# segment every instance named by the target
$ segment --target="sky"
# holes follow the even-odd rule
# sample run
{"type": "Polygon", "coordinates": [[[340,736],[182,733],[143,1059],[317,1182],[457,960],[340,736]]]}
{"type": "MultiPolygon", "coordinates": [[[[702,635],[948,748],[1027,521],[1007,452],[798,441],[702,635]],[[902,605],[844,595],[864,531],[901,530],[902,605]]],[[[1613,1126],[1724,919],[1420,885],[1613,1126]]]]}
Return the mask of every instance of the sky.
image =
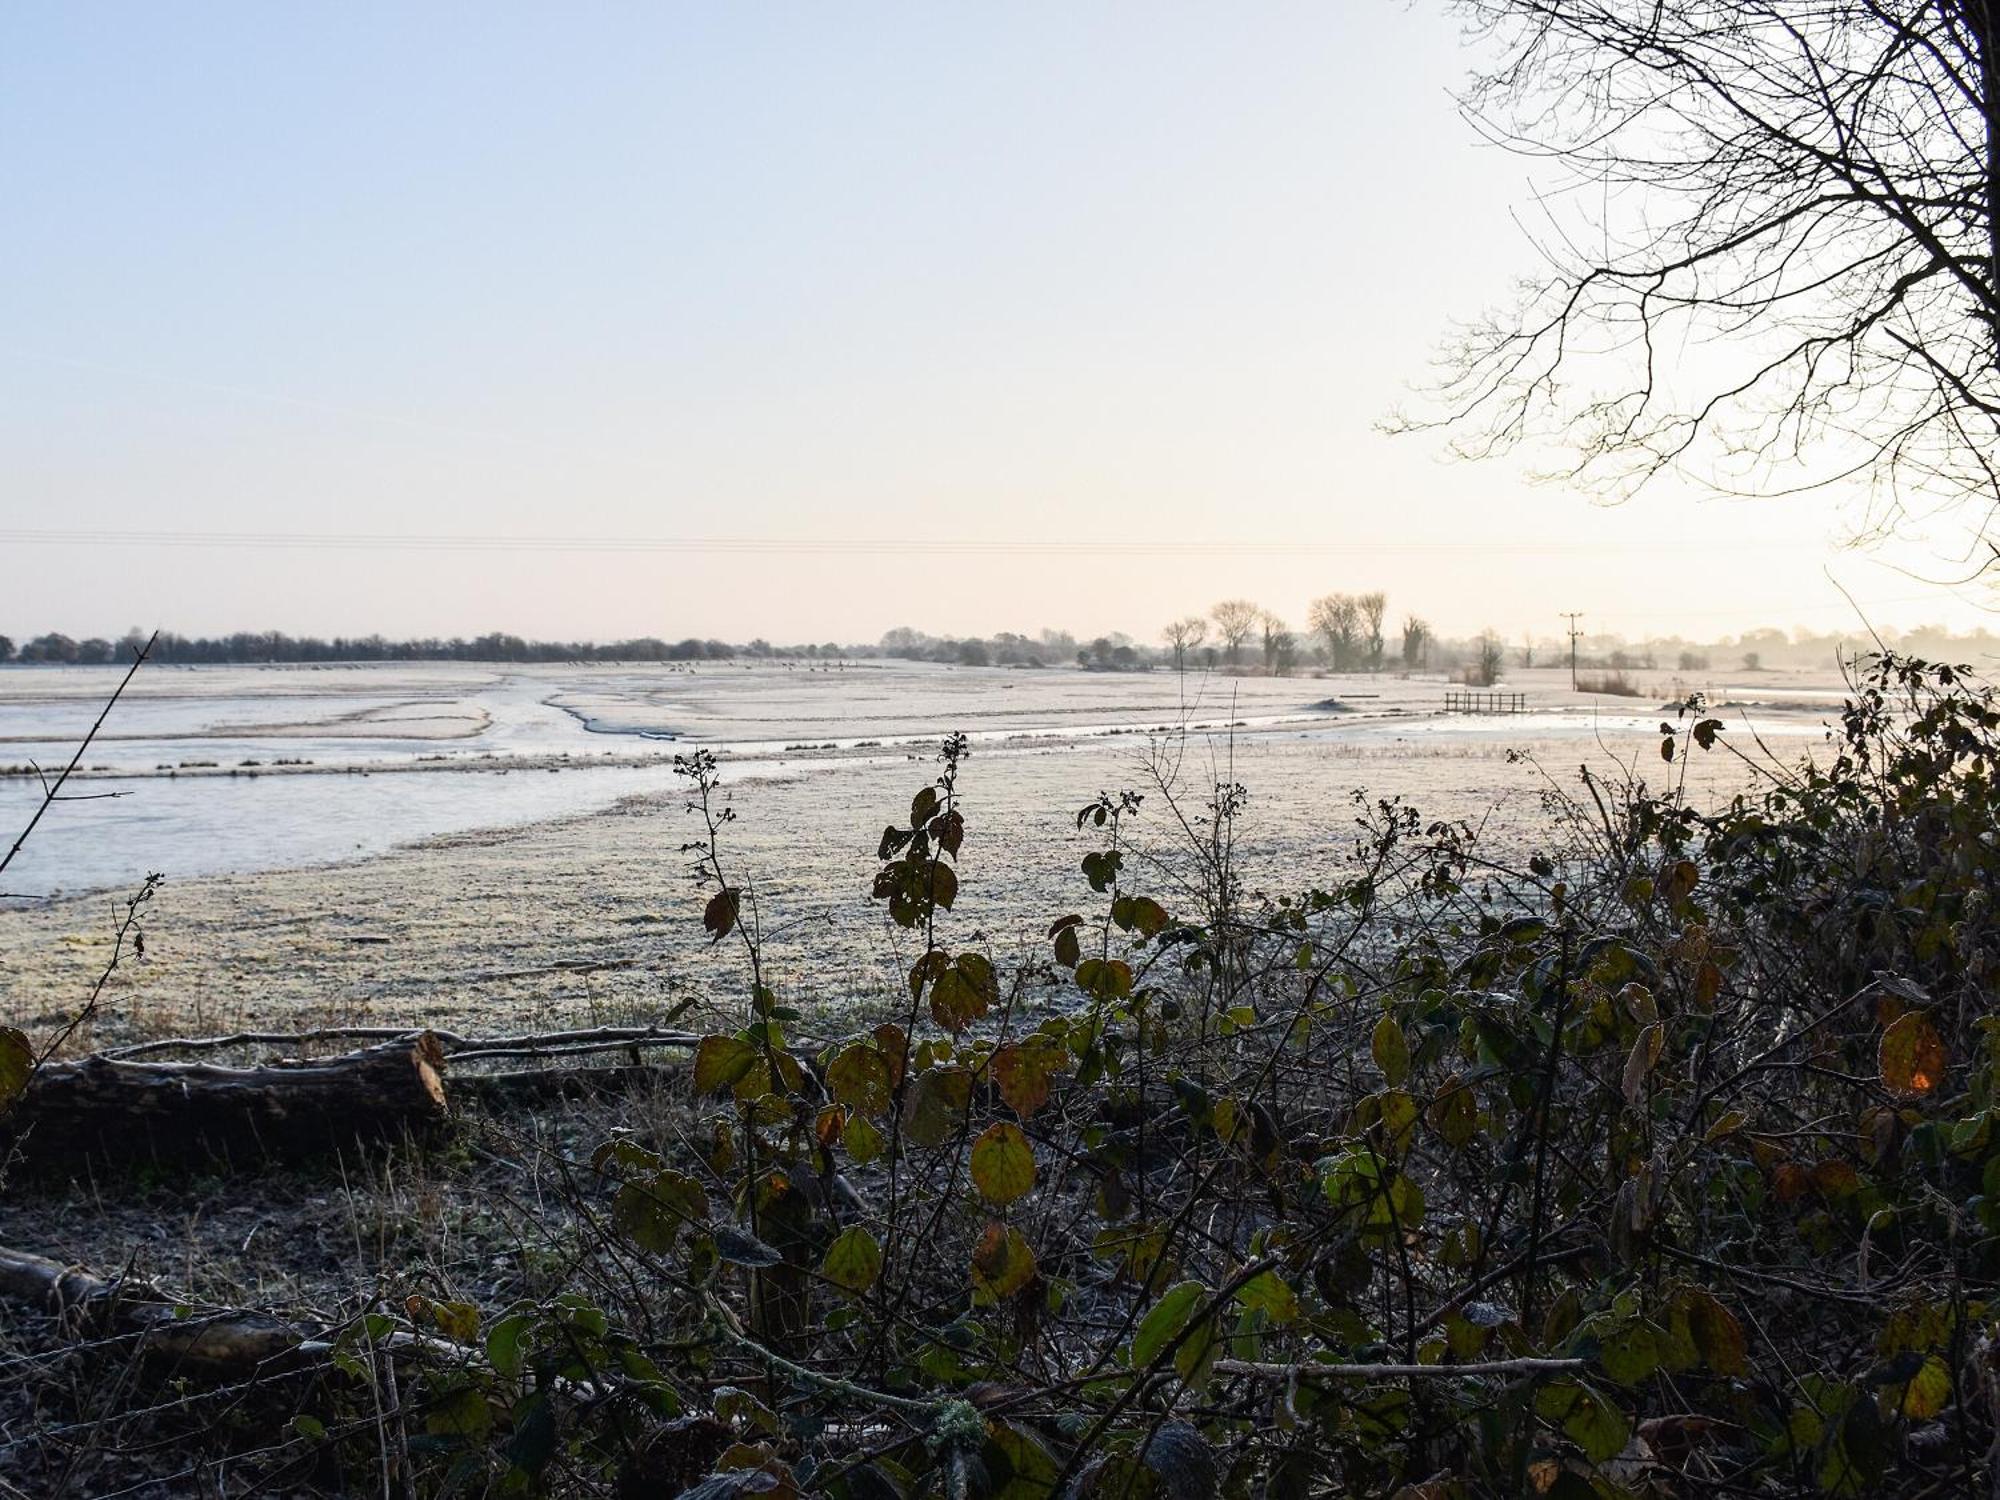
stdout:
{"type": "Polygon", "coordinates": [[[1618,506],[1529,477],[1526,462],[1451,463],[1434,437],[1386,437],[1379,424],[1421,385],[1450,322],[1497,305],[1536,262],[1517,217],[1535,186],[1526,163],[1479,144],[1450,97],[1477,60],[1438,0],[1248,4],[382,4],[11,5],[0,20],[0,631],[234,630],[866,641],[904,623],[942,635],[1061,627],[1134,633],[1242,594],[1299,623],[1314,595],[1376,587],[1444,632],[1556,633],[1568,609],[1598,631],[1707,638],[1748,628],[1987,623],[1976,602],[1928,583],[1953,572],[1937,537],[1852,552],[1852,496],[1725,502],[1669,485],[1618,506]]]}

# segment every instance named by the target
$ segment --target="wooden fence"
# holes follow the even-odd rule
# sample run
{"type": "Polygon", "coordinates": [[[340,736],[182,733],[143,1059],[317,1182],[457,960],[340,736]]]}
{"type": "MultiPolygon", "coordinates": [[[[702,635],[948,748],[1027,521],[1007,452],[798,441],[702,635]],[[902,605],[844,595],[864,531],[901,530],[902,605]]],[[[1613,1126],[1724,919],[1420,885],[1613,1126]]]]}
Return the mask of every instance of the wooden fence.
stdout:
{"type": "Polygon", "coordinates": [[[1491,714],[1510,714],[1528,712],[1525,693],[1462,689],[1448,689],[1445,693],[1444,711],[1448,713],[1491,714]]]}

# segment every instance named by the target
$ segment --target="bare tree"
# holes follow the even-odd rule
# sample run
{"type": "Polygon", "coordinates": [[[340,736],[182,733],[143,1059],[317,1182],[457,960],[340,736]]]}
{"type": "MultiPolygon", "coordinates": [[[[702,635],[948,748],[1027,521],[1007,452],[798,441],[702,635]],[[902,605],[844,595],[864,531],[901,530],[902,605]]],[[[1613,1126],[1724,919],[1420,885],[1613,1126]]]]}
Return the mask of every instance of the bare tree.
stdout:
{"type": "Polygon", "coordinates": [[[1384,634],[1383,623],[1386,612],[1387,598],[1385,592],[1376,591],[1358,595],[1356,602],[1360,617],[1360,635],[1371,670],[1380,670],[1384,647],[1384,634]]]}
{"type": "Polygon", "coordinates": [[[1532,632],[1525,632],[1521,649],[1521,664],[1524,669],[1532,669],[1534,662],[1534,644],[1532,632]]]}
{"type": "Polygon", "coordinates": [[[1267,611],[1262,614],[1259,622],[1265,670],[1275,675],[1282,660],[1289,661],[1293,651],[1293,637],[1283,620],[1274,613],[1267,611]]]}
{"type": "Polygon", "coordinates": [[[1187,652],[1198,648],[1206,638],[1207,621],[1201,616],[1190,616],[1170,622],[1163,630],[1162,636],[1173,652],[1175,670],[1183,669],[1187,652]]]}
{"type": "Polygon", "coordinates": [[[1308,620],[1312,631],[1322,639],[1331,666],[1336,670],[1347,670],[1353,666],[1357,653],[1361,613],[1360,604],[1353,595],[1334,593],[1317,598],[1310,606],[1308,620]]]}
{"type": "Polygon", "coordinates": [[[1242,599],[1230,599],[1216,604],[1209,614],[1215,624],[1228,661],[1233,665],[1239,661],[1241,648],[1256,629],[1263,612],[1254,602],[1242,599]]]}
{"type": "Polygon", "coordinates": [[[1482,133],[1560,171],[1536,196],[1549,221],[1539,241],[1549,269],[1511,316],[1462,329],[1448,349],[1443,421],[1456,424],[1460,451],[1482,454],[1548,440],[1570,450],[1562,472],[1625,492],[1672,468],[1730,492],[1789,490],[1862,477],[1874,483],[1876,525],[1918,508],[1968,501],[1984,534],[2000,498],[2000,46],[2000,0],[1459,0],[1476,34],[1498,53],[1462,101],[1482,133]]]}
{"type": "Polygon", "coordinates": [[[1401,629],[1402,639],[1402,660],[1406,670],[1414,670],[1426,664],[1428,656],[1428,645],[1431,633],[1429,625],[1418,616],[1405,616],[1401,629]]]}

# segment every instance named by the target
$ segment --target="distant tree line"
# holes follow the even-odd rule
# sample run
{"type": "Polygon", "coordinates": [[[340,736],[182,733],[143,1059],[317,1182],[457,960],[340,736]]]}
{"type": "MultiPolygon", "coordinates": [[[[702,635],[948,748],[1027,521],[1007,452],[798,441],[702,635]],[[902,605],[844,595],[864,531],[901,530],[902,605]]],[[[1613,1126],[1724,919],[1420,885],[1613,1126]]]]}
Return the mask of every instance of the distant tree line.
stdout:
{"type": "MultiPolygon", "coordinates": [[[[1307,630],[1295,633],[1278,614],[1244,598],[1223,600],[1204,615],[1187,615],[1164,626],[1158,648],[1116,632],[1082,640],[1066,630],[1044,629],[1033,636],[1005,631],[987,637],[934,636],[910,627],[891,629],[874,645],[744,643],[690,637],[675,641],[644,637],[605,642],[543,641],[495,631],[469,638],[314,637],[267,631],[201,637],[161,631],[152,658],[166,664],[321,663],[383,661],[562,662],[589,661],[689,662],[766,659],[819,660],[879,657],[976,667],[1038,668],[1075,666],[1103,672],[1216,667],[1286,676],[1304,670],[1348,672],[1442,672],[1490,686],[1509,662],[1525,667],[1567,664],[1570,642],[1559,635],[1528,633],[1507,649],[1492,629],[1464,639],[1441,638],[1419,615],[1407,614],[1392,627],[1385,592],[1324,594],[1307,605],[1307,630]]],[[[1634,642],[1610,633],[1588,632],[1578,639],[1577,665],[1615,671],[1706,671],[1830,665],[1852,651],[1852,634],[1766,628],[1705,642],[1672,634],[1634,642]]],[[[0,634],[0,663],[103,664],[129,662],[147,633],[133,628],[116,639],[45,633],[20,642],[0,634]]],[[[1882,634],[1884,642],[1927,659],[1976,662],[2000,656],[2000,636],[1929,626],[1882,634]]]]}
{"type": "MultiPolygon", "coordinates": [[[[1332,593],[1313,600],[1307,610],[1307,630],[1302,637],[1277,614],[1246,598],[1227,599],[1214,605],[1206,616],[1190,615],[1171,622],[1161,631],[1167,658],[1176,668],[1195,665],[1242,667],[1248,650],[1254,650],[1266,674],[1288,675],[1306,663],[1336,671],[1379,671],[1389,664],[1387,628],[1388,603],[1386,592],[1332,593]]],[[[1400,628],[1400,665],[1405,671],[1427,668],[1435,637],[1425,620],[1407,615],[1400,628]]]]}
{"type": "MultiPolygon", "coordinates": [[[[169,664],[242,664],[376,661],[696,661],[779,656],[808,658],[841,657],[853,654],[835,643],[775,647],[761,638],[740,646],[714,639],[687,638],[673,643],[652,636],[607,642],[540,641],[496,632],[469,638],[427,638],[394,640],[378,635],[327,638],[272,632],[239,632],[217,637],[195,637],[162,631],[150,659],[169,664]]],[[[0,634],[0,662],[94,664],[130,661],[147,636],[134,628],[115,641],[97,636],[79,641],[60,633],[43,634],[20,643],[0,634]]]]}

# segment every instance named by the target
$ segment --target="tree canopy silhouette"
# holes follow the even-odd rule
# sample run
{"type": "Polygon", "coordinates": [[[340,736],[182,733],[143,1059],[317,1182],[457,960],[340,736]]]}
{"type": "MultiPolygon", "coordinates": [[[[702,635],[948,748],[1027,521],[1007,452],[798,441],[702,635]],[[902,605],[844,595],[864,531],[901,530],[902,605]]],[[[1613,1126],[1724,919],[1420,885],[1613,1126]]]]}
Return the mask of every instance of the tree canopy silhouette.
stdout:
{"type": "Polygon", "coordinates": [[[1546,268],[1506,315],[1459,328],[1445,351],[1441,414],[1402,425],[1452,425],[1460,451],[1483,455],[1531,442],[1563,450],[1559,473],[1624,493],[1671,468],[1725,490],[1772,492],[1851,480],[1870,484],[1872,525],[1956,505],[1984,538],[2000,488],[1993,465],[2000,411],[2000,105],[1994,88],[2000,0],[1462,0],[1459,8],[1496,57],[1463,96],[1465,111],[1489,139],[1557,169],[1538,194],[1546,268]]]}

